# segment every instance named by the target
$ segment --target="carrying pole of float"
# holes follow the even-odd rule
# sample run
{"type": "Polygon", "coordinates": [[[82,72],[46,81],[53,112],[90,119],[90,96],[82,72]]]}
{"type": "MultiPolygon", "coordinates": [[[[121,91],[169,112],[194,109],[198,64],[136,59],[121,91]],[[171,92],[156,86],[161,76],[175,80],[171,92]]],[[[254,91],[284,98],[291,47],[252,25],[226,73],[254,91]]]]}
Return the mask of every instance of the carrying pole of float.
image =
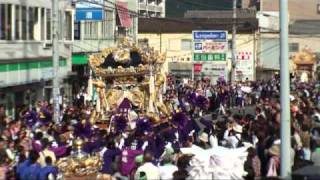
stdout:
{"type": "Polygon", "coordinates": [[[52,48],[53,68],[53,104],[54,110],[53,119],[57,124],[60,120],[60,107],[59,102],[60,92],[59,79],[58,75],[59,67],[59,41],[58,37],[59,33],[58,31],[59,21],[58,22],[59,5],[58,0],[53,0],[52,3],[52,48]]]}
{"type": "Polygon", "coordinates": [[[289,72],[288,39],[288,0],[280,0],[280,41],[280,83],[281,81],[280,90],[281,112],[281,144],[280,165],[281,165],[280,169],[281,179],[291,179],[291,155],[290,157],[291,151],[291,132],[290,118],[291,120],[290,113],[290,98],[289,100],[290,92],[290,81],[289,72]]]}

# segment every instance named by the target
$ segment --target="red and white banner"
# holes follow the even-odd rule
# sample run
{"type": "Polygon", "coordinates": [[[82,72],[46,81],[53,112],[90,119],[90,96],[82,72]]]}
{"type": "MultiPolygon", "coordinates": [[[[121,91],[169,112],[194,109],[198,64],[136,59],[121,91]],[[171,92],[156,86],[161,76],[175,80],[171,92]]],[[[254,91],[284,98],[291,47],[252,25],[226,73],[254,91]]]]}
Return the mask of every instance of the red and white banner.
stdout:
{"type": "Polygon", "coordinates": [[[240,51],[242,52],[238,52],[237,54],[237,58],[238,62],[240,60],[251,60],[252,58],[252,52],[244,51],[240,51]]]}
{"type": "Polygon", "coordinates": [[[239,80],[244,80],[248,78],[249,80],[253,80],[254,68],[253,55],[252,51],[238,51],[236,57],[237,58],[235,71],[235,75],[238,79],[239,80]]]}

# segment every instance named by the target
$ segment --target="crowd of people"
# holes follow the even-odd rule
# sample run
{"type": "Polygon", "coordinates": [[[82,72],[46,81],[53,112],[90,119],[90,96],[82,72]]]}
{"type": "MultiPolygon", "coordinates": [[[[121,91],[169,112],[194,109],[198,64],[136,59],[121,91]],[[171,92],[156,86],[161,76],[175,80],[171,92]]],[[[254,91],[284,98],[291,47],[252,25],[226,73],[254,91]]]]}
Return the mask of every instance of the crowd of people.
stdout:
{"type": "MultiPolygon", "coordinates": [[[[247,150],[248,154],[243,167],[246,173],[242,178],[251,179],[262,177],[278,177],[280,167],[280,111],[279,92],[280,84],[279,79],[274,78],[269,81],[244,82],[231,85],[220,79],[215,85],[211,85],[210,80],[190,81],[176,84],[169,81],[163,98],[171,112],[172,118],[168,121],[155,126],[150,119],[145,116],[145,112],[131,106],[126,113],[134,112],[138,116],[131,122],[133,126],[128,123],[128,118],[116,110],[112,116],[113,128],[103,128],[90,120],[91,114],[94,110],[92,103],[81,103],[71,104],[62,108],[63,114],[59,123],[52,121],[53,107],[45,101],[37,103],[31,110],[27,107],[19,112],[19,116],[14,119],[5,115],[5,107],[0,107],[0,179],[19,179],[23,180],[40,179],[52,179],[60,177],[60,171],[55,164],[60,158],[71,156],[73,149],[73,140],[78,137],[83,139],[84,143],[82,151],[88,154],[100,154],[103,164],[97,179],[193,179],[189,171],[193,168],[190,162],[194,155],[181,153],[181,149],[196,146],[203,149],[209,149],[221,146],[234,149],[250,144],[247,150]]],[[[309,164],[320,165],[320,91],[318,85],[314,83],[304,83],[292,82],[292,92],[290,97],[291,105],[291,137],[292,146],[291,159],[293,170],[309,164]]]]}

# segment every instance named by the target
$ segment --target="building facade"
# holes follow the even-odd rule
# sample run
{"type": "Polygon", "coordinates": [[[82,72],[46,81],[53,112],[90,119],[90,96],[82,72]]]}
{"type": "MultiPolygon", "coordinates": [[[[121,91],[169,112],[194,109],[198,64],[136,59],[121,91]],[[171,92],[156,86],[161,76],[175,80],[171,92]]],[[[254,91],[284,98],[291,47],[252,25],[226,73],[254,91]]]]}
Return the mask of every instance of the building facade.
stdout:
{"type": "MultiPolygon", "coordinates": [[[[289,1],[289,12],[288,16],[289,20],[289,49],[291,69],[290,69],[292,77],[296,75],[294,67],[293,58],[295,55],[307,50],[314,53],[317,57],[315,58],[319,60],[319,53],[320,55],[319,46],[320,24],[320,1],[316,0],[310,0],[303,2],[296,0],[289,1]]],[[[266,1],[260,1],[260,11],[256,13],[259,20],[259,32],[258,36],[259,40],[257,65],[258,79],[264,79],[270,77],[270,73],[275,73],[280,70],[280,58],[279,13],[279,3],[275,0],[270,0],[266,1]]],[[[309,80],[315,75],[309,74],[309,80]]]]}
{"type": "MultiPolygon", "coordinates": [[[[318,0],[310,0],[304,1],[302,4],[301,0],[290,0],[288,4],[289,16],[291,21],[296,20],[319,20],[320,16],[320,1],[318,0]]],[[[261,6],[260,4],[261,11],[279,11],[279,1],[275,0],[261,0],[261,6]]]]}
{"type": "MultiPolygon", "coordinates": [[[[53,77],[52,64],[52,21],[52,5],[50,0],[29,1],[9,0],[1,0],[0,5],[0,87],[0,105],[5,106],[9,116],[15,116],[15,108],[28,104],[33,104],[36,100],[43,99],[50,100],[50,82],[53,77]]],[[[74,12],[72,6],[66,1],[59,1],[59,28],[60,32],[59,37],[60,62],[59,77],[62,84],[67,77],[71,69],[71,58],[73,35],[73,26],[74,12]]],[[[62,94],[67,94],[62,87],[62,94]]]]}
{"type": "MultiPolygon", "coordinates": [[[[145,19],[139,18],[139,26],[138,43],[140,46],[144,46],[148,45],[155,48],[157,50],[162,53],[166,53],[167,57],[164,67],[164,72],[175,75],[178,79],[189,78],[191,80],[194,68],[194,47],[192,31],[197,30],[222,30],[229,31],[228,39],[229,45],[231,42],[231,30],[232,26],[220,22],[227,22],[228,20],[224,19],[209,21],[202,19],[197,19],[197,23],[196,25],[192,19],[173,19],[169,18],[161,19],[145,19]],[[161,26],[155,26],[155,24],[161,24],[161,26]]],[[[252,27],[239,26],[239,33],[237,37],[236,45],[238,50],[238,53],[251,54],[248,58],[252,63],[250,76],[240,77],[244,80],[248,77],[250,80],[255,79],[255,73],[253,70],[255,65],[256,39],[255,32],[257,28],[257,24],[255,20],[248,20],[248,23],[252,23],[252,27]]],[[[208,62],[202,63],[203,73],[194,73],[195,79],[207,76],[206,71],[215,71],[215,65],[208,62]],[[208,67],[214,69],[204,69],[208,67]]],[[[226,71],[230,71],[231,49],[229,46],[226,59],[227,67],[226,71]]],[[[214,81],[218,78],[219,74],[209,74],[208,76],[214,81]]],[[[225,78],[228,79],[227,75],[225,78]]]]}
{"type": "Polygon", "coordinates": [[[166,7],[166,0],[139,0],[139,15],[143,16],[144,17],[165,17],[166,7]]]}
{"type": "Polygon", "coordinates": [[[98,52],[106,48],[114,46],[118,39],[125,37],[131,38],[135,42],[137,38],[136,36],[138,29],[138,5],[137,1],[125,0],[110,0],[106,1],[102,0],[92,0],[83,2],[79,1],[75,1],[74,6],[75,11],[74,32],[74,41],[72,47],[72,68],[74,76],[71,80],[72,87],[74,96],[81,91],[84,91],[87,86],[87,81],[90,75],[90,70],[88,66],[88,58],[90,54],[98,52]]]}
{"type": "MultiPolygon", "coordinates": [[[[188,11],[193,10],[207,10],[211,11],[216,10],[231,10],[233,5],[233,2],[228,0],[182,0],[167,0],[166,3],[166,17],[171,18],[183,18],[185,13],[188,11]]],[[[238,7],[240,7],[240,2],[242,1],[238,1],[238,7]]]]}

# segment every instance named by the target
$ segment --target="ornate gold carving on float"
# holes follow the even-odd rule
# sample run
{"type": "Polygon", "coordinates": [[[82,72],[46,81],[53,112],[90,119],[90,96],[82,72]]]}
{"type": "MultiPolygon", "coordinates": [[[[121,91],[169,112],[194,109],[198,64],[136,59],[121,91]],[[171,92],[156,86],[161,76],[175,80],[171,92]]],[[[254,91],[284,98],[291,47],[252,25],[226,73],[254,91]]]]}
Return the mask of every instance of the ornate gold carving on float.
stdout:
{"type": "Polygon", "coordinates": [[[166,53],[160,53],[153,48],[146,48],[142,49],[137,47],[137,46],[126,39],[122,39],[117,45],[116,47],[106,48],[100,53],[94,54],[90,56],[89,61],[90,68],[92,69],[95,77],[92,82],[96,89],[99,96],[99,105],[102,109],[97,111],[103,113],[107,111],[115,110],[117,108],[124,98],[129,99],[132,104],[140,109],[149,113],[148,116],[156,123],[160,122],[160,115],[169,118],[170,114],[168,109],[162,101],[161,93],[161,87],[164,85],[165,81],[164,75],[161,74],[161,68],[166,59],[166,53]]]}
{"type": "Polygon", "coordinates": [[[315,53],[314,53],[309,49],[303,49],[302,51],[292,56],[294,57],[292,58],[295,64],[299,65],[306,64],[315,64],[316,62],[316,57],[315,53]]]}
{"type": "Polygon", "coordinates": [[[82,148],[84,143],[82,139],[80,138],[76,138],[73,143],[74,145],[74,151],[72,155],[65,158],[61,158],[57,163],[57,166],[62,173],[67,177],[81,176],[85,176],[95,174],[101,169],[102,163],[101,159],[99,155],[90,156],[82,152],[82,148]]]}

